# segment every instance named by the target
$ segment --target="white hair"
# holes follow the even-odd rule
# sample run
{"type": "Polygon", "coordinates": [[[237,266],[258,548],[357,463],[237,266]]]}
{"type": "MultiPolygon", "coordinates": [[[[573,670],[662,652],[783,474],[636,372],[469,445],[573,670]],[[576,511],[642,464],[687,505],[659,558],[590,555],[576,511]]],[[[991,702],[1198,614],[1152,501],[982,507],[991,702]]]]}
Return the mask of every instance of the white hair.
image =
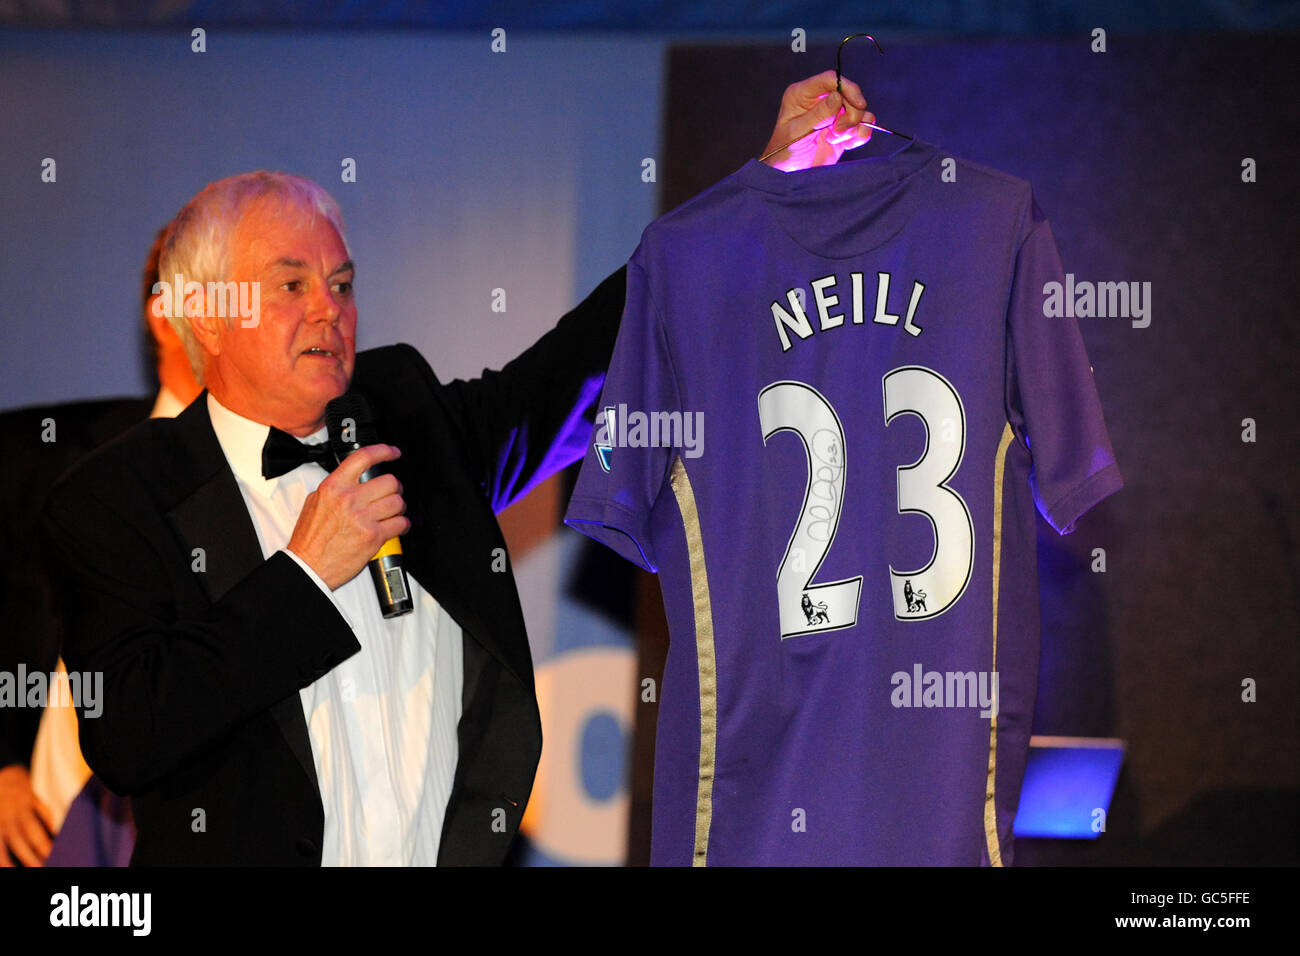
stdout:
{"type": "MultiPolygon", "coordinates": [[[[253,203],[270,196],[313,215],[322,214],[336,230],[350,256],[339,205],[321,186],[306,178],[279,172],[255,171],[226,178],[209,184],[186,204],[167,228],[158,269],[160,280],[172,283],[178,274],[186,283],[230,282],[232,246],[238,223],[253,203]]],[[[205,353],[184,313],[182,289],[175,289],[167,317],[180,338],[196,378],[202,384],[205,353]]]]}

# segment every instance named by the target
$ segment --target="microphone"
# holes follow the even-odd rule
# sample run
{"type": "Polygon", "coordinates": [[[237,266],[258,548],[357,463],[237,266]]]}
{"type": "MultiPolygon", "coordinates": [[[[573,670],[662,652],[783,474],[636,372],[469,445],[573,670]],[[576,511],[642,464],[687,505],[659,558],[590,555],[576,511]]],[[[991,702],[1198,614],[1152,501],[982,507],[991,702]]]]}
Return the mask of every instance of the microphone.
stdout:
{"type": "MultiPolygon", "coordinates": [[[[361,395],[349,392],[329,402],[326,408],[326,420],[330,447],[337,463],[341,463],[350,453],[366,445],[381,443],[373,413],[366,399],[361,395]]],[[[404,566],[400,539],[395,537],[385,542],[368,564],[383,618],[393,618],[410,612],[414,609],[404,566]]],[[[362,472],[359,481],[364,482],[388,471],[382,463],[362,472]]]]}

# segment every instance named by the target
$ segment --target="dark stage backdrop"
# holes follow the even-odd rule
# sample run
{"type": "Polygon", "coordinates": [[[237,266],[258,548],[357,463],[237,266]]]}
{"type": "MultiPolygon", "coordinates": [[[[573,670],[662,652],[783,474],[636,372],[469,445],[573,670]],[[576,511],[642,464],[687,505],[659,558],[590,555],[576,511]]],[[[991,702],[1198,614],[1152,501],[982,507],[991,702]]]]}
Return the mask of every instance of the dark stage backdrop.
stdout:
{"type": "MultiPolygon", "coordinates": [[[[880,124],[917,135],[956,156],[1027,178],[1052,223],[1066,269],[1082,281],[1151,282],[1150,325],[1137,329],[1129,318],[1079,319],[1126,486],[1061,539],[1039,520],[1043,653],[1035,733],[1121,737],[1129,751],[1104,835],[1097,841],[1019,841],[1016,863],[1220,864],[1297,862],[1298,769],[1296,400],[1297,199],[1300,39],[1274,36],[1115,38],[1105,53],[1091,52],[1089,35],[1055,41],[884,43],[884,57],[865,46],[845,48],[845,72],[862,85],[880,124]],[[1258,182],[1242,182],[1245,159],[1256,162],[1258,182]],[[1090,568],[1096,548],[1105,549],[1105,573],[1090,568]],[[1242,701],[1245,681],[1255,681],[1257,702],[1242,701]],[[1255,441],[1243,441],[1245,419],[1254,420],[1255,441]]],[[[689,46],[670,51],[661,212],[670,209],[734,171],[738,142],[757,156],[764,144],[752,137],[786,85],[835,63],[835,48],[689,46]]],[[[631,859],[644,858],[654,713],[640,705],[631,859]]],[[[640,674],[660,673],[666,641],[653,577],[641,584],[644,644],[640,674]]],[[[867,151],[896,145],[881,133],[867,151]]]]}

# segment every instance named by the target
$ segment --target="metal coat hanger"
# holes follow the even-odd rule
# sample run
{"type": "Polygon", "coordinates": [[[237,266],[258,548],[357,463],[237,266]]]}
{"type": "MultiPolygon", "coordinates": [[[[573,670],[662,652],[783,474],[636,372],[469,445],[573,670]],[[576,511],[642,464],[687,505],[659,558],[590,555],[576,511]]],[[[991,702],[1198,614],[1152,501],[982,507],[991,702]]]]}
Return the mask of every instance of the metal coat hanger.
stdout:
{"type": "MultiPolygon", "coordinates": [[[[840,43],[837,49],[836,64],[836,92],[842,96],[842,79],[841,60],[843,47],[851,40],[858,37],[864,37],[870,40],[875,46],[879,53],[884,54],[883,49],[872,35],[865,33],[857,33],[846,36],[840,43]]],[[[821,126],[799,136],[783,145],[772,150],[760,158],[760,162],[785,149],[797,142],[826,128],[821,126]]],[[[916,141],[913,136],[864,121],[856,125],[864,125],[882,132],[909,140],[916,141]]]]}

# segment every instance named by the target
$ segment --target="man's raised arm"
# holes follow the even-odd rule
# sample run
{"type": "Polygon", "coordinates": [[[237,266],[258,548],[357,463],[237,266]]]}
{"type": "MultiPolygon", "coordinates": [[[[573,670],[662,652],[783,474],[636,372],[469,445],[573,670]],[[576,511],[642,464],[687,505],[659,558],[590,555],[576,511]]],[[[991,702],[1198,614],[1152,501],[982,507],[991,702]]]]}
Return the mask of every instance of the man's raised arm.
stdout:
{"type": "MultiPolygon", "coordinates": [[[[499,371],[489,371],[476,380],[450,382],[446,393],[474,460],[470,467],[483,483],[494,510],[502,510],[558,470],[581,458],[594,421],[595,409],[615,343],[626,291],[626,267],[620,267],[531,347],[499,371]]],[[[872,133],[862,122],[875,122],[858,85],[843,78],[842,95],[836,91],[835,71],[827,71],[787,87],[765,152],[767,164],[786,171],[836,163],[844,151],[866,143],[872,133]]]]}

